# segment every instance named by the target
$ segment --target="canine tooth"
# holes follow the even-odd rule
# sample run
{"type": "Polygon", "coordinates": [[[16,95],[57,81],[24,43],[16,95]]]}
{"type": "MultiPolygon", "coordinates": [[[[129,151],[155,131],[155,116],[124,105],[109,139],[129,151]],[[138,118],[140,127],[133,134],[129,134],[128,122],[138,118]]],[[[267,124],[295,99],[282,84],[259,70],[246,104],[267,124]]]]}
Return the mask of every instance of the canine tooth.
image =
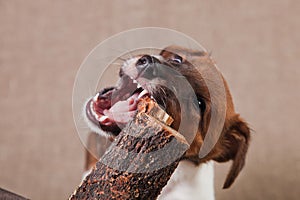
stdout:
{"type": "Polygon", "coordinates": [[[96,118],[98,117],[97,114],[94,110],[92,106],[91,105],[91,109],[90,109],[93,116],[96,118]]]}
{"type": "Polygon", "coordinates": [[[144,90],[139,94],[138,99],[142,97],[147,94],[148,94],[148,91],[146,90],[144,90]]]}
{"type": "Polygon", "coordinates": [[[138,82],[137,88],[138,88],[142,87],[138,82]]]}
{"type": "Polygon", "coordinates": [[[99,93],[98,93],[93,97],[93,101],[97,101],[99,96],[99,93]]]}
{"type": "Polygon", "coordinates": [[[133,83],[137,83],[137,81],[135,80],[133,80],[133,83]]]}
{"type": "Polygon", "coordinates": [[[101,116],[99,119],[100,122],[102,122],[109,118],[110,117],[103,115],[105,116],[101,116]]]}

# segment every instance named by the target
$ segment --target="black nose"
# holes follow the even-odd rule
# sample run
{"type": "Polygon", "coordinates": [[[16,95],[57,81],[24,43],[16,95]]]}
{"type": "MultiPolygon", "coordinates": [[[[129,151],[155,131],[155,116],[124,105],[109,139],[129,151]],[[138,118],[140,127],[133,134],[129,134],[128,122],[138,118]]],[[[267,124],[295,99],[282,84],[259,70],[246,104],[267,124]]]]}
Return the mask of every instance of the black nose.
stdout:
{"type": "Polygon", "coordinates": [[[137,61],[136,66],[139,71],[143,71],[144,70],[148,67],[149,67],[149,65],[153,63],[153,57],[152,57],[149,55],[145,55],[143,56],[137,61]]]}
{"type": "Polygon", "coordinates": [[[158,76],[159,74],[159,67],[161,63],[158,59],[152,56],[148,55],[143,55],[136,63],[136,67],[138,71],[139,76],[149,79],[151,79],[158,76]]]}

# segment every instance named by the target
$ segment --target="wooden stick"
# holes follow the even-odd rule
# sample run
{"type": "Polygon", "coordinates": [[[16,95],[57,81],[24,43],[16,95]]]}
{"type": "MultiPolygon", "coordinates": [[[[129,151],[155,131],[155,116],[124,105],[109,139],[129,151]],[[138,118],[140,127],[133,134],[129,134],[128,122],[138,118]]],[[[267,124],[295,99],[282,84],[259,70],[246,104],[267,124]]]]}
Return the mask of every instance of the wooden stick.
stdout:
{"type": "Polygon", "coordinates": [[[103,156],[96,164],[92,171],[86,178],[70,198],[71,200],[80,199],[102,199],[106,200],[117,199],[147,199],[152,200],[157,198],[163,188],[167,183],[171,175],[177,166],[180,159],[185,152],[190,147],[183,136],[168,126],[171,120],[169,116],[165,113],[152,101],[148,99],[139,104],[139,112],[133,120],[128,123],[103,156]],[[153,115],[158,116],[158,119],[152,116],[153,115]]]}

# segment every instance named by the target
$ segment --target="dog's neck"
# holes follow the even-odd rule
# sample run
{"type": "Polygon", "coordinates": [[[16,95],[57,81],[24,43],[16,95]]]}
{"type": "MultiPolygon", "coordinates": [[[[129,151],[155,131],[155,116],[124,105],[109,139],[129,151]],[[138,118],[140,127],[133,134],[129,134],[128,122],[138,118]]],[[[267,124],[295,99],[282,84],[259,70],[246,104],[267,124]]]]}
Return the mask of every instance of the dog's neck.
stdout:
{"type": "Polygon", "coordinates": [[[167,185],[163,189],[161,194],[158,199],[161,200],[195,200],[199,199],[204,200],[215,200],[214,193],[214,173],[213,160],[206,163],[201,164],[198,166],[189,161],[183,160],[179,164],[175,171],[172,175],[167,185]]]}

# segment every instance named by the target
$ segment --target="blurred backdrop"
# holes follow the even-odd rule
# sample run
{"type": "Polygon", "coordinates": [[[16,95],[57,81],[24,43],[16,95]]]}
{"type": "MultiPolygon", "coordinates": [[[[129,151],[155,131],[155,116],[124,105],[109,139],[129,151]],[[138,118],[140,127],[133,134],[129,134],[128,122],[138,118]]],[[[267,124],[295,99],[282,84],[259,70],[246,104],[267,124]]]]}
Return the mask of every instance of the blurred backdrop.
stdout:
{"type": "Polygon", "coordinates": [[[176,0],[154,1],[82,1],[78,0],[68,1],[11,1],[0,0],[0,183],[1,187],[33,199],[66,199],[80,182],[84,164],[84,149],[76,132],[73,120],[71,104],[73,83],[81,62],[98,43],[115,34],[128,29],[147,26],[157,26],[178,30],[194,38],[206,48],[212,55],[229,83],[234,99],[236,108],[254,129],[246,166],[231,189],[225,190],[221,188],[230,164],[216,164],[216,195],[219,200],[236,199],[298,199],[300,195],[299,189],[300,181],[300,162],[299,127],[300,77],[299,58],[300,52],[299,15],[300,5],[298,1],[262,1],[258,0],[248,1],[184,1],[176,0]]]}

